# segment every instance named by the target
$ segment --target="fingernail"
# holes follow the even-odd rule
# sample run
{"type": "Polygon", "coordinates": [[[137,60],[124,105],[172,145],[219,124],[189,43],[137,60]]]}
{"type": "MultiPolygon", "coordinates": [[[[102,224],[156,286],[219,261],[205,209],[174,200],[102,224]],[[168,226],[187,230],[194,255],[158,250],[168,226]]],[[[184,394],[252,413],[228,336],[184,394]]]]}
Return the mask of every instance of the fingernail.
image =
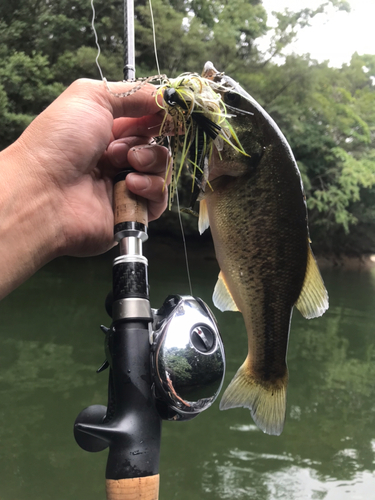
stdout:
{"type": "Polygon", "coordinates": [[[151,183],[151,181],[148,175],[141,174],[135,173],[131,173],[128,177],[133,186],[132,187],[138,191],[144,190],[150,187],[151,183]]]}
{"type": "Polygon", "coordinates": [[[145,166],[150,166],[155,162],[156,158],[156,153],[153,147],[145,147],[143,148],[133,148],[132,151],[136,160],[140,165],[145,166]]]}
{"type": "Polygon", "coordinates": [[[112,151],[111,150],[112,156],[112,161],[115,165],[120,166],[122,166],[127,160],[127,156],[129,151],[129,147],[126,143],[116,142],[118,143],[113,143],[111,147],[112,151]]]}

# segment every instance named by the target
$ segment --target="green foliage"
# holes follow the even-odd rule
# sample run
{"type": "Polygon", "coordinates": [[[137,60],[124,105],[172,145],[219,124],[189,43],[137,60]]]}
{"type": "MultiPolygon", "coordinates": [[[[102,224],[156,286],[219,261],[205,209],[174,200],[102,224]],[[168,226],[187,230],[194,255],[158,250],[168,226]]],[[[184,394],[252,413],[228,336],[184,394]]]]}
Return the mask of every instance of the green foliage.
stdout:
{"type": "Polygon", "coordinates": [[[63,87],[56,82],[52,82],[53,78],[47,57],[43,55],[33,52],[30,56],[22,52],[15,52],[0,63],[0,76],[3,86],[12,105],[10,110],[16,113],[35,115],[62,91],[63,87]]]}
{"type": "MultiPolygon", "coordinates": [[[[67,51],[61,54],[54,65],[54,77],[60,82],[67,86],[73,81],[79,78],[87,78],[98,79],[98,67],[93,63],[97,55],[97,49],[93,47],[82,46],[76,51],[67,51]]],[[[123,57],[121,53],[110,53],[106,56],[100,58],[100,65],[103,73],[109,81],[114,80],[120,80],[124,77],[122,75],[123,57]]]]}
{"type": "Polygon", "coordinates": [[[2,115],[0,142],[0,147],[4,147],[20,134],[37,114],[41,111],[54,99],[59,95],[64,88],[60,83],[54,81],[48,63],[48,59],[44,56],[34,52],[29,56],[22,52],[15,52],[0,61],[1,101],[0,108],[2,115]]]}
{"type": "MultiPolygon", "coordinates": [[[[304,9],[276,13],[277,23],[267,55],[260,53],[257,40],[268,31],[267,16],[261,0],[152,0],[160,71],[173,77],[185,71],[200,72],[205,62],[210,59],[219,70],[224,70],[243,85],[265,108],[277,122],[291,144],[302,174],[309,208],[310,227],[314,248],[322,251],[354,253],[375,252],[375,152],[374,148],[375,110],[375,56],[354,54],[350,63],[339,69],[329,67],[327,63],[320,64],[308,57],[287,56],[282,64],[274,64],[274,56],[283,56],[283,50],[315,16],[333,6],[337,9],[348,10],[348,2],[341,0],[327,0],[315,9],[304,9]]],[[[5,147],[19,136],[32,119],[74,80],[81,77],[98,78],[99,74],[95,61],[97,51],[91,26],[92,11],[89,0],[14,0],[0,3],[0,148],[5,147]]],[[[99,61],[107,80],[122,80],[123,54],[123,0],[95,0],[96,17],[95,23],[102,52],[99,61]]],[[[141,0],[135,4],[136,62],[138,76],[157,74],[149,1],[141,0]]]]}
{"type": "Polygon", "coordinates": [[[290,143],[300,168],[307,197],[311,234],[315,248],[321,251],[354,253],[371,252],[375,251],[375,224],[369,215],[373,213],[373,203],[369,195],[375,185],[375,156],[374,141],[375,119],[375,88],[373,83],[375,76],[375,56],[360,56],[354,54],[350,63],[339,69],[329,67],[326,63],[318,64],[307,57],[289,56],[282,66],[267,64],[260,73],[241,74],[239,78],[272,116],[278,124],[290,143]],[[366,213],[366,222],[364,226],[364,213],[366,213]]]}

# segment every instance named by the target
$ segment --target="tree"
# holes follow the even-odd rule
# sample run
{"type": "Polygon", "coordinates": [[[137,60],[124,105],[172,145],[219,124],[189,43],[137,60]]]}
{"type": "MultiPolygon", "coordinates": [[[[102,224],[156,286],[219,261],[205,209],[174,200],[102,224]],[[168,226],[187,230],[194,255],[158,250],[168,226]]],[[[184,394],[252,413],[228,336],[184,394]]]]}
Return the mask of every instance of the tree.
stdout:
{"type": "MultiPolygon", "coordinates": [[[[160,71],[172,78],[185,71],[200,72],[206,60],[212,60],[217,68],[224,71],[235,79],[261,103],[277,122],[291,144],[303,176],[310,216],[310,228],[315,247],[322,251],[356,253],[375,252],[374,144],[375,111],[374,100],[375,56],[353,56],[351,63],[339,69],[329,68],[327,63],[318,64],[309,57],[288,56],[280,65],[274,63],[274,56],[283,56],[283,50],[312,18],[332,5],[339,9],[348,9],[346,0],[326,0],[318,8],[276,13],[277,23],[268,53],[262,55],[256,41],[269,30],[266,12],[260,0],[152,0],[160,71]]],[[[14,0],[0,3],[0,110],[2,117],[0,128],[0,147],[4,147],[16,139],[33,118],[47,106],[66,86],[79,77],[99,78],[95,60],[97,52],[91,26],[92,11],[88,0],[14,0]]],[[[123,58],[123,0],[95,0],[96,17],[95,24],[101,49],[100,64],[107,79],[122,80],[123,58]]],[[[153,75],[157,72],[153,47],[153,32],[149,3],[145,0],[139,0],[135,8],[137,76],[153,75]]],[[[177,227],[167,215],[160,224],[177,227]]]]}
{"type": "MultiPolygon", "coordinates": [[[[16,0],[12,2],[2,2],[0,6],[0,60],[1,108],[3,115],[0,131],[0,147],[3,148],[15,140],[35,116],[39,113],[75,79],[81,77],[98,78],[98,71],[95,64],[96,51],[91,26],[91,6],[86,0],[63,0],[58,2],[53,0],[16,0]]],[[[122,79],[123,25],[122,8],[122,2],[118,0],[97,0],[95,4],[97,9],[97,20],[96,25],[101,46],[105,55],[100,59],[108,79],[122,79]]]]}
{"type": "Polygon", "coordinates": [[[319,250],[351,253],[375,250],[375,226],[371,222],[373,207],[370,195],[375,184],[375,150],[373,145],[375,121],[374,56],[360,56],[354,54],[350,64],[339,69],[328,67],[327,63],[318,64],[307,57],[289,56],[282,66],[269,65],[260,73],[240,76],[248,88],[252,88],[254,97],[259,100],[279,125],[290,143],[302,173],[310,216],[311,236],[319,250]]]}

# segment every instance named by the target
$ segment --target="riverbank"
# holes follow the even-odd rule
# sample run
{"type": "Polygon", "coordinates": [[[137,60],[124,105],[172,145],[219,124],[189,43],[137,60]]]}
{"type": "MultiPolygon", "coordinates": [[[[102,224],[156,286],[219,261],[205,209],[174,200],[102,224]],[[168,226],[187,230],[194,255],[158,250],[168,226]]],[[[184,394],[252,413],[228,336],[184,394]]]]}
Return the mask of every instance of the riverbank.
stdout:
{"type": "Polygon", "coordinates": [[[363,255],[358,257],[346,256],[345,255],[339,256],[332,255],[330,256],[317,256],[317,261],[320,269],[324,269],[337,268],[345,270],[356,270],[360,271],[369,270],[375,267],[375,255],[363,255]]]}
{"type": "MultiPolygon", "coordinates": [[[[345,270],[361,271],[368,270],[375,268],[375,255],[350,256],[344,255],[338,256],[333,254],[329,255],[315,255],[320,269],[330,269],[335,268],[345,270]]],[[[149,242],[145,244],[145,250],[149,257],[164,259],[167,254],[169,259],[179,259],[184,260],[184,250],[182,238],[176,238],[169,236],[163,236],[151,233],[149,242]]],[[[209,234],[199,237],[190,235],[186,236],[186,243],[189,260],[192,264],[209,260],[215,260],[215,253],[213,243],[209,234]]]]}

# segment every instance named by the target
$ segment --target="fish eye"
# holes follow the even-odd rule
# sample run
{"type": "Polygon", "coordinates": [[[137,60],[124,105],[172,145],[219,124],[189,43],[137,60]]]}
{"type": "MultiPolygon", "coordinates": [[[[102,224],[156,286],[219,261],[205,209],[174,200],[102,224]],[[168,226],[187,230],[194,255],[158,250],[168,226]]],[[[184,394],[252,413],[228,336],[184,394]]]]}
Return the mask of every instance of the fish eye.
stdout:
{"type": "Polygon", "coordinates": [[[238,104],[239,104],[240,98],[241,97],[238,93],[232,92],[226,92],[224,95],[224,100],[228,105],[235,106],[238,104]]]}

